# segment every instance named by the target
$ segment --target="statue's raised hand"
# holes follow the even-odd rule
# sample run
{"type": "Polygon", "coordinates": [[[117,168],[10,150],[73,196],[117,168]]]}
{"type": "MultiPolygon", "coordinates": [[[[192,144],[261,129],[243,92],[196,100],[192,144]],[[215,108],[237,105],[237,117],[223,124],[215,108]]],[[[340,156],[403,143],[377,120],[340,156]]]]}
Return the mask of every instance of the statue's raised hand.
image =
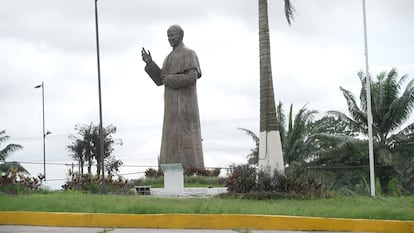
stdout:
{"type": "Polygon", "coordinates": [[[152,61],[152,59],[151,54],[149,50],[147,52],[144,47],[143,47],[141,52],[143,61],[148,64],[148,63],[152,61]]]}

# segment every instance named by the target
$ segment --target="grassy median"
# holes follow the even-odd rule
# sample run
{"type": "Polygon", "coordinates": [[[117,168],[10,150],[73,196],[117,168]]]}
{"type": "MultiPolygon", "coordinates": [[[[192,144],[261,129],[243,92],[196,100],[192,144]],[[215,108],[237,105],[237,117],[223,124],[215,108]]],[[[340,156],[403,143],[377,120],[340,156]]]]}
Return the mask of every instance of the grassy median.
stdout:
{"type": "Polygon", "coordinates": [[[0,194],[0,211],[27,211],[62,212],[107,213],[146,214],[178,213],[187,214],[253,214],[299,216],[373,219],[404,220],[414,220],[414,196],[390,197],[378,199],[369,197],[345,197],[341,196],[328,199],[304,200],[291,200],[285,199],[264,201],[227,198],[162,198],[149,196],[127,195],[103,195],[74,192],[54,192],[42,194],[40,193],[32,194],[12,195],[0,194]]]}

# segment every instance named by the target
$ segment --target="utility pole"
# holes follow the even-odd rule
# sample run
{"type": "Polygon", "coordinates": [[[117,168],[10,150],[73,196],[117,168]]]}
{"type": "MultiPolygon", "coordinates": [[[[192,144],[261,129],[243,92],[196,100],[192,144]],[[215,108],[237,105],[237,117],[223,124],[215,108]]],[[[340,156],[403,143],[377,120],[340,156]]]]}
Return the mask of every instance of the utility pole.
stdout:
{"type": "Polygon", "coordinates": [[[99,128],[100,148],[101,165],[102,175],[102,193],[105,193],[105,183],[104,162],[104,146],[103,129],[102,104],[101,91],[101,87],[100,66],[100,61],[99,40],[98,19],[98,12],[97,1],[99,0],[95,0],[95,20],[96,36],[97,56],[97,63],[98,79],[99,99],[99,115],[100,121],[99,128]]]}
{"type": "Polygon", "coordinates": [[[369,152],[369,156],[370,178],[370,184],[371,196],[375,198],[375,174],[374,170],[375,164],[374,164],[373,141],[372,123],[373,124],[371,105],[371,89],[370,82],[371,82],[369,70],[368,55],[367,33],[366,14],[366,5],[365,0],[362,0],[363,6],[363,14],[364,36],[365,55],[366,75],[366,87],[367,109],[367,116],[368,130],[369,152]]]}

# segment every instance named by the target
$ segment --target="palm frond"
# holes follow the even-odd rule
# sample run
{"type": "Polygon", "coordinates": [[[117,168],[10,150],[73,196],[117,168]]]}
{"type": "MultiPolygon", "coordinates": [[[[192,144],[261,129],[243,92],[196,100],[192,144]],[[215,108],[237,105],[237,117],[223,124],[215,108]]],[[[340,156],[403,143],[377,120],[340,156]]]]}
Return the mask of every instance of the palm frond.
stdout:
{"type": "Polygon", "coordinates": [[[7,172],[11,170],[12,169],[16,169],[18,173],[31,174],[18,162],[14,161],[12,162],[4,162],[0,164],[0,172],[7,172]]]}
{"type": "Polygon", "coordinates": [[[285,15],[289,25],[291,25],[291,22],[294,18],[294,12],[295,10],[290,1],[291,0],[284,0],[285,6],[285,15]]]}
{"type": "Polygon", "coordinates": [[[259,137],[252,131],[248,129],[242,128],[237,128],[240,130],[244,131],[247,135],[251,137],[256,144],[259,144],[259,137]]]}
{"type": "Polygon", "coordinates": [[[350,114],[354,121],[359,123],[360,124],[367,124],[366,112],[360,109],[357,104],[354,96],[351,92],[341,87],[340,88],[347,102],[349,114],[350,114]]]}
{"type": "Polygon", "coordinates": [[[414,122],[410,124],[401,130],[399,133],[406,134],[404,135],[410,134],[414,134],[414,122]]]}
{"type": "Polygon", "coordinates": [[[294,161],[303,162],[311,153],[306,153],[311,145],[311,144],[306,143],[309,133],[308,131],[310,122],[313,118],[313,115],[318,111],[312,110],[308,110],[305,105],[302,107],[293,119],[293,105],[290,106],[289,121],[289,127],[286,136],[286,138],[283,142],[283,147],[285,161],[289,164],[294,161]]]}
{"type": "Polygon", "coordinates": [[[291,131],[293,127],[293,104],[291,104],[289,110],[288,126],[288,131],[291,131]]]}
{"type": "Polygon", "coordinates": [[[377,123],[380,132],[383,136],[381,137],[385,138],[393,131],[394,131],[401,127],[402,124],[406,122],[413,110],[414,106],[414,80],[411,80],[406,86],[404,91],[400,97],[398,95],[402,87],[403,81],[408,77],[405,74],[397,83],[397,74],[395,70],[392,70],[392,75],[388,74],[386,80],[387,82],[382,86],[389,91],[382,92],[376,99],[383,99],[383,104],[377,109],[377,113],[374,117],[374,119],[377,123]],[[385,87],[386,86],[392,86],[390,87],[385,87]]]}
{"type": "Polygon", "coordinates": [[[405,147],[409,147],[411,148],[410,151],[412,151],[412,148],[414,145],[414,123],[411,123],[411,124],[407,126],[401,130],[397,133],[389,136],[389,138],[387,138],[387,143],[390,147],[394,148],[402,146],[405,147]]]}
{"type": "Polygon", "coordinates": [[[381,107],[385,107],[389,105],[393,102],[394,99],[398,97],[398,94],[401,88],[398,81],[397,82],[398,74],[395,69],[392,69],[389,73],[384,72],[379,75],[385,75],[386,77],[384,81],[382,82],[377,82],[383,85],[381,85],[381,86],[383,90],[384,90],[382,95],[378,96],[380,98],[379,99],[383,100],[383,105],[381,105],[381,107]]]}
{"type": "Polygon", "coordinates": [[[392,105],[399,105],[398,100],[398,94],[401,87],[398,85],[397,78],[398,75],[395,69],[393,69],[389,72],[381,72],[377,77],[377,82],[373,85],[372,92],[374,97],[373,100],[374,105],[373,108],[373,119],[375,119],[375,124],[379,127],[379,132],[383,134],[388,134],[384,131],[387,131],[390,127],[396,112],[396,108],[392,105]]]}
{"type": "Polygon", "coordinates": [[[277,117],[279,125],[279,131],[281,135],[282,143],[283,141],[287,131],[285,126],[286,124],[286,117],[283,110],[283,104],[279,101],[278,105],[277,106],[277,117]]]}
{"type": "Polygon", "coordinates": [[[408,74],[404,74],[406,75],[401,76],[399,82],[398,80],[398,84],[401,88],[403,85],[409,77],[408,74]]]}
{"type": "Polygon", "coordinates": [[[357,74],[359,78],[361,83],[360,96],[359,95],[360,101],[360,107],[362,111],[366,112],[367,110],[366,87],[366,82],[367,78],[363,71],[361,71],[357,73],[357,74]]]}
{"type": "Polygon", "coordinates": [[[8,137],[10,136],[6,135],[5,136],[6,130],[2,130],[1,132],[0,130],[0,144],[4,142],[10,138],[8,137]]]}
{"type": "Polygon", "coordinates": [[[368,129],[367,128],[367,124],[361,124],[361,123],[356,121],[350,117],[349,117],[345,114],[339,111],[328,111],[327,114],[338,118],[352,129],[356,130],[362,133],[367,133],[368,129]]]}
{"type": "Polygon", "coordinates": [[[238,129],[243,131],[249,136],[251,136],[255,143],[255,146],[252,150],[251,148],[251,153],[246,156],[248,159],[248,163],[251,164],[258,164],[259,156],[259,138],[253,131],[243,128],[238,128],[238,129]]]}
{"type": "Polygon", "coordinates": [[[5,161],[8,156],[12,153],[23,148],[21,145],[15,144],[8,144],[4,149],[0,150],[0,161],[5,161]]]}
{"type": "Polygon", "coordinates": [[[349,136],[342,136],[322,133],[313,135],[315,137],[326,142],[330,142],[330,144],[335,146],[324,148],[317,152],[318,156],[314,163],[319,164],[336,164],[340,163],[345,164],[352,164],[359,163],[360,159],[359,157],[363,148],[365,148],[366,142],[360,140],[349,136]]]}

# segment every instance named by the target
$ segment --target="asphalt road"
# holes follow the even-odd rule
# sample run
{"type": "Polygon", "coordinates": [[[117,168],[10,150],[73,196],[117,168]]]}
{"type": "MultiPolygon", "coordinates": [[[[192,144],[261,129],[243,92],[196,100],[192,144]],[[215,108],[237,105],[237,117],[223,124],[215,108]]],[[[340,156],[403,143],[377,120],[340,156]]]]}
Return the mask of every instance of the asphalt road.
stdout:
{"type": "MultiPolygon", "coordinates": [[[[2,225],[0,225],[0,233],[64,233],[328,233],[328,232],[306,231],[273,231],[249,230],[251,231],[243,230],[206,230],[198,229],[200,230],[190,229],[157,229],[135,228],[119,228],[115,229],[109,228],[92,228],[70,227],[50,227],[28,226],[2,225]]],[[[330,233],[343,233],[341,232],[329,232],[330,233]]]]}

